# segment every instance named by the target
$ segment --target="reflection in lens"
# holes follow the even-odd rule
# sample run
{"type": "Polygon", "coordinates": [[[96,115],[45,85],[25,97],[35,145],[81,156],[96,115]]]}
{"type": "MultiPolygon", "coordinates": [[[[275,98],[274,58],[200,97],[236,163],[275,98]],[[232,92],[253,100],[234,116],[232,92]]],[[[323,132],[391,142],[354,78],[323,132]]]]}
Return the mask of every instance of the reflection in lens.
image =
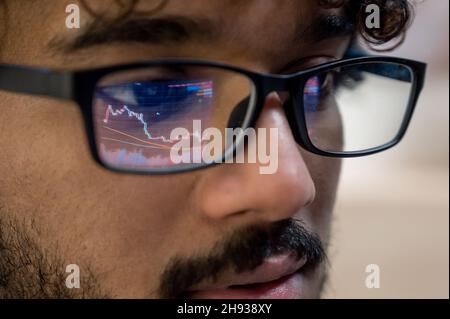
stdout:
{"type": "Polygon", "coordinates": [[[111,75],[103,79],[97,87],[93,103],[96,143],[101,161],[110,167],[123,170],[152,171],[177,167],[190,168],[196,162],[193,158],[207,142],[202,140],[202,130],[213,127],[224,130],[229,117],[240,96],[242,100],[251,93],[251,84],[247,78],[228,71],[202,68],[196,69],[198,76],[168,75],[150,68],[131,72],[126,71],[111,75]],[[172,148],[182,142],[189,147],[183,149],[182,157],[187,161],[182,163],[174,162],[170,152],[172,148]],[[182,135],[171,136],[173,131],[180,128],[184,129],[182,135]],[[201,123],[201,130],[195,127],[194,123],[201,123]],[[226,83],[227,90],[223,91],[226,83]],[[231,94],[227,94],[231,88],[231,94]]]}
{"type": "Polygon", "coordinates": [[[303,98],[305,117],[309,138],[314,146],[323,151],[336,152],[348,152],[363,151],[382,146],[392,142],[397,136],[403,123],[407,110],[412,87],[412,73],[407,67],[392,63],[373,62],[344,67],[311,77],[307,82],[303,90],[303,98]]]}

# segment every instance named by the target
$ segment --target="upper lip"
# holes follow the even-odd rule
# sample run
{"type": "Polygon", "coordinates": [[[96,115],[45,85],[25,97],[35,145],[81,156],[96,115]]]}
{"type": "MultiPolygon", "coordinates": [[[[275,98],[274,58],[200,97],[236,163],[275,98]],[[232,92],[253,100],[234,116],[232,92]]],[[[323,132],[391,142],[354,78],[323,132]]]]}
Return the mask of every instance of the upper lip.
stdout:
{"type": "Polygon", "coordinates": [[[299,259],[296,253],[292,252],[290,253],[278,255],[265,259],[262,265],[258,266],[255,270],[242,272],[237,274],[235,273],[230,273],[221,277],[219,280],[213,283],[207,283],[198,285],[193,290],[198,291],[224,289],[233,286],[237,286],[254,284],[271,282],[283,277],[290,275],[296,272],[306,264],[307,260],[305,256],[299,259]]]}

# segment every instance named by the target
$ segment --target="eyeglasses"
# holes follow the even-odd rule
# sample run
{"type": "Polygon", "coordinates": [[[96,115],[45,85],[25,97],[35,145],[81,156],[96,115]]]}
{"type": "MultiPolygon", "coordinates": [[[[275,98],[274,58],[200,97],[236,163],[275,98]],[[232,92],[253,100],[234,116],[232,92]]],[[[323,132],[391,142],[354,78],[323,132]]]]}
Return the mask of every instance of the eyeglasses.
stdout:
{"type": "MultiPolygon", "coordinates": [[[[176,128],[191,128],[194,120],[201,121],[203,127],[211,127],[223,131],[228,128],[241,128],[241,134],[245,134],[245,129],[253,127],[262,111],[265,98],[271,92],[288,92],[288,98],[283,106],[294,137],[300,146],[315,154],[333,157],[352,157],[368,155],[388,149],[398,143],[405,134],[424,82],[426,64],[401,58],[364,56],[335,61],[288,75],[263,74],[216,62],[187,59],[168,59],[89,70],[75,71],[61,71],[0,64],[0,90],[52,97],[76,102],[82,111],[89,144],[94,159],[103,166],[116,171],[135,173],[167,173],[191,170],[224,161],[226,154],[235,153],[238,145],[246,140],[236,135],[231,143],[224,143],[221,158],[211,163],[176,163],[171,160],[170,150],[181,139],[170,137],[176,128]]],[[[187,133],[186,139],[200,138],[194,134],[187,133]]]]}

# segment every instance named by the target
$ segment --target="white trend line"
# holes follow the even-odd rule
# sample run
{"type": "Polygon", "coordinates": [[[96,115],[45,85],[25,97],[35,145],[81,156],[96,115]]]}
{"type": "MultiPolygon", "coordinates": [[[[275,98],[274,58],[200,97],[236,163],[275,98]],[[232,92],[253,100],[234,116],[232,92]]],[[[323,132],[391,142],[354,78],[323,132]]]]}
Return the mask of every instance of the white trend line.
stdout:
{"type": "Polygon", "coordinates": [[[144,121],[143,115],[144,117],[143,113],[138,113],[131,110],[125,105],[121,108],[116,110],[113,109],[112,105],[108,105],[108,107],[106,111],[105,117],[103,121],[104,123],[108,123],[109,115],[110,114],[113,116],[117,116],[121,115],[125,112],[127,112],[128,116],[131,117],[135,117],[143,126],[143,128],[144,132],[148,139],[153,140],[161,140],[168,143],[173,142],[172,140],[168,139],[163,136],[155,137],[152,136],[148,130],[148,123],[144,121]]]}

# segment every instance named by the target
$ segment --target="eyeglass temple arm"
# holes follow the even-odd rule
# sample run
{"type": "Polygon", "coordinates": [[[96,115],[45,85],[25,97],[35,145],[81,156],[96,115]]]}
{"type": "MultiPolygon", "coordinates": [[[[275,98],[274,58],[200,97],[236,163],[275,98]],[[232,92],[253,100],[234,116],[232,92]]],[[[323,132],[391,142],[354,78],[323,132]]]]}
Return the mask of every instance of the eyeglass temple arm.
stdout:
{"type": "Polygon", "coordinates": [[[72,74],[55,71],[39,68],[26,67],[13,65],[0,64],[0,90],[3,90],[13,92],[52,97],[56,98],[73,100],[73,95],[72,74]]]}

